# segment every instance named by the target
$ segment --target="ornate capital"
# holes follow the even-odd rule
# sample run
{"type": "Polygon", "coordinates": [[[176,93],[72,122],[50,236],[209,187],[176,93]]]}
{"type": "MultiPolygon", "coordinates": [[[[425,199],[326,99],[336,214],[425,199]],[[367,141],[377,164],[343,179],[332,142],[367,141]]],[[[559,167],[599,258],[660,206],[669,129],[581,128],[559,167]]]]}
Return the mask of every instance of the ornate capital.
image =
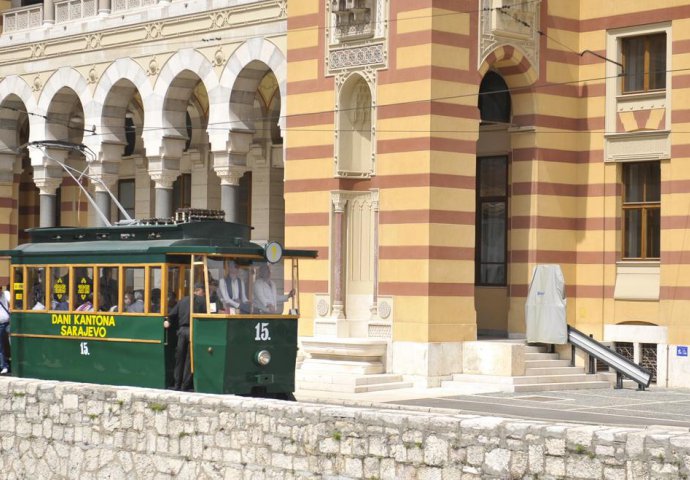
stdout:
{"type": "Polygon", "coordinates": [[[57,189],[61,186],[62,178],[46,177],[40,178],[34,177],[34,182],[38,189],[40,195],[55,195],[57,189]]]}
{"type": "Polygon", "coordinates": [[[229,166],[215,167],[214,166],[214,170],[218,176],[221,180],[221,185],[238,186],[241,178],[249,169],[243,166],[227,165],[229,166]]]}
{"type": "Polygon", "coordinates": [[[160,189],[172,189],[174,181],[176,180],[179,175],[179,171],[174,171],[168,170],[162,171],[153,171],[149,170],[149,175],[151,179],[155,182],[155,188],[160,189]]]}
{"type": "Polygon", "coordinates": [[[343,213],[345,209],[347,202],[347,198],[340,193],[332,193],[331,198],[333,205],[334,213],[343,213]]]}

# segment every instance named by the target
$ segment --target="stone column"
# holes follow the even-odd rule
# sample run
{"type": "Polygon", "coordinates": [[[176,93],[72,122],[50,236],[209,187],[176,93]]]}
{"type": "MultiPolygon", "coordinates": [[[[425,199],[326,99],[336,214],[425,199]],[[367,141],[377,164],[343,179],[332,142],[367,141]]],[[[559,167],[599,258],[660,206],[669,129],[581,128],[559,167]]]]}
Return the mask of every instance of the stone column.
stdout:
{"type": "Polygon", "coordinates": [[[55,9],[53,0],[44,0],[43,5],[43,25],[51,25],[55,23],[55,9]]]}
{"type": "Polygon", "coordinates": [[[337,193],[332,195],[333,209],[333,240],[332,263],[333,267],[332,278],[333,301],[331,314],[333,318],[340,319],[345,318],[344,313],[343,280],[343,270],[342,239],[344,216],[344,211],[348,200],[342,195],[337,193]]]}
{"type": "MultiPolygon", "coordinates": [[[[111,216],[112,198],[110,194],[117,183],[119,176],[119,163],[123,149],[123,144],[118,144],[102,143],[100,154],[97,156],[99,160],[94,161],[89,164],[89,173],[95,188],[95,198],[96,206],[107,220],[111,220],[111,216]]],[[[98,213],[96,216],[96,226],[106,226],[105,222],[98,213]]]]}
{"type": "Polygon", "coordinates": [[[45,173],[49,173],[47,168],[34,168],[34,182],[39,189],[40,205],[39,203],[40,213],[39,227],[43,228],[48,227],[55,227],[56,206],[56,191],[62,183],[62,177],[55,174],[51,175],[45,173]],[[42,173],[38,170],[44,170],[42,173]]]}
{"type": "Polygon", "coordinates": [[[173,213],[172,209],[173,205],[172,201],[173,183],[179,175],[179,171],[168,171],[148,172],[155,185],[155,218],[163,219],[172,217],[173,213]]]}
{"type": "Polygon", "coordinates": [[[225,213],[225,221],[232,222],[238,222],[240,219],[239,205],[240,201],[239,196],[239,184],[240,180],[247,170],[246,167],[230,165],[226,167],[214,169],[221,180],[221,208],[225,213]]]}
{"type": "MultiPolygon", "coordinates": [[[[239,180],[249,169],[247,166],[247,154],[250,149],[253,138],[253,132],[247,131],[230,131],[223,150],[213,151],[213,169],[221,180],[221,207],[225,212],[225,221],[236,221],[240,218],[239,211],[239,180]]],[[[216,144],[220,144],[220,140],[216,140],[216,144]]]]}
{"type": "Polygon", "coordinates": [[[111,0],[98,0],[98,14],[101,16],[107,16],[111,11],[111,0]]]}
{"type": "Polygon", "coordinates": [[[171,218],[173,214],[172,191],[173,184],[180,173],[180,162],[186,141],[186,137],[173,136],[163,137],[159,156],[149,157],[148,171],[150,177],[155,183],[155,218],[171,218]]]}
{"type": "Polygon", "coordinates": [[[378,317],[378,278],[379,232],[379,205],[378,190],[372,192],[372,210],[374,218],[373,235],[373,282],[372,303],[370,307],[371,317],[373,319],[378,317]]]}

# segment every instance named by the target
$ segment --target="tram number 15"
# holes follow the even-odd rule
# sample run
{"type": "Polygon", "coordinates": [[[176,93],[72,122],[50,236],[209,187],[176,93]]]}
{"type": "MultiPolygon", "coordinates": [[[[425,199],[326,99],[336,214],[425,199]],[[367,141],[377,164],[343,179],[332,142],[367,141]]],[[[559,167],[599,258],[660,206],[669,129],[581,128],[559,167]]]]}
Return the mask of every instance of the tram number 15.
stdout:
{"type": "Polygon", "coordinates": [[[268,327],[269,323],[263,322],[257,323],[255,328],[256,332],[255,341],[266,341],[271,340],[270,333],[268,327]]]}

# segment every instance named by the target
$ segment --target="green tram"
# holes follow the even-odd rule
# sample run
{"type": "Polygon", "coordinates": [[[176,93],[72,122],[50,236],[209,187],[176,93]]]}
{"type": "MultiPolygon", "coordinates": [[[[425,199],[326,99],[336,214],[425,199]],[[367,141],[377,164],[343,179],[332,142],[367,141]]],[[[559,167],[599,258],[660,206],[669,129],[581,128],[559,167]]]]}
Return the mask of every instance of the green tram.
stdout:
{"type": "Polygon", "coordinates": [[[298,259],[316,257],[316,251],[284,249],[275,241],[264,246],[248,241],[251,227],[217,220],[124,225],[95,228],[43,228],[30,230],[31,242],[1,253],[10,257],[12,327],[12,373],[20,377],[160,388],[171,388],[177,340],[175,328],[164,328],[164,322],[176,302],[203,284],[206,313],[190,312],[190,358],[195,392],[202,392],[291,398],[294,386],[299,308],[298,259]],[[277,298],[275,307],[267,308],[253,292],[267,272],[273,277],[271,282],[277,298]],[[235,292],[244,294],[235,302],[226,303],[231,281],[228,276],[230,270],[242,281],[233,283],[235,292]],[[292,295],[281,295],[286,288],[292,295]]]}

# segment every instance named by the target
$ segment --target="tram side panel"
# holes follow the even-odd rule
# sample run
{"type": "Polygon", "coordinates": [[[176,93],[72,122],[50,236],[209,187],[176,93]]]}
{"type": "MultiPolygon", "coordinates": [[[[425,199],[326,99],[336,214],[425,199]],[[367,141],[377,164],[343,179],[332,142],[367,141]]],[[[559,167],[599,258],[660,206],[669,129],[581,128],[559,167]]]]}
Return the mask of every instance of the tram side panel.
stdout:
{"type": "Polygon", "coordinates": [[[13,317],[13,369],[16,375],[24,377],[119,385],[127,385],[158,388],[166,388],[165,356],[161,325],[162,319],[158,317],[119,316],[105,313],[79,313],[73,312],[48,313],[14,312],[13,317]]]}
{"type": "Polygon", "coordinates": [[[196,318],[194,326],[194,378],[196,391],[209,393],[254,394],[291,394],[295,388],[295,370],[297,350],[297,318],[284,318],[241,317],[224,319],[210,318],[196,318]],[[265,365],[261,365],[258,357],[263,352],[268,352],[271,360],[265,365]]]}

